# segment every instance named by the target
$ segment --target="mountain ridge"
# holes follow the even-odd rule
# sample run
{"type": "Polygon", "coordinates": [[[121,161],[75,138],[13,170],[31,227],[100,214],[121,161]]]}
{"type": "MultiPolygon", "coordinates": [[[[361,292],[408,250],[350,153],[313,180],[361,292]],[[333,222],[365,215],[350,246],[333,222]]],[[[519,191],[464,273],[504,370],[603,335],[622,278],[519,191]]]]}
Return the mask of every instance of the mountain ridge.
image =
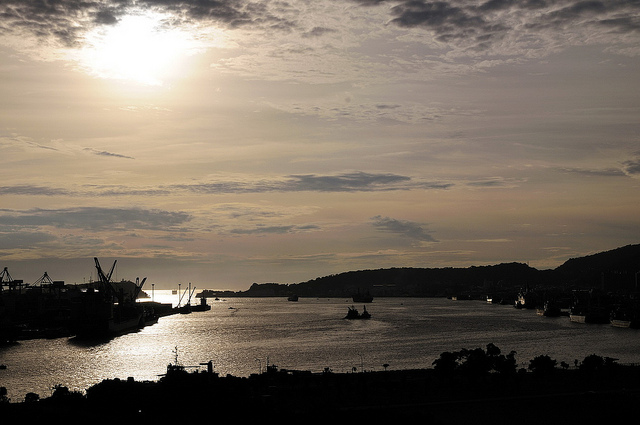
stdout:
{"type": "Polygon", "coordinates": [[[248,290],[236,294],[242,296],[288,296],[294,294],[303,297],[350,297],[357,292],[368,292],[375,296],[398,296],[449,297],[463,294],[470,297],[485,296],[492,293],[510,292],[515,294],[523,288],[536,288],[569,290],[599,287],[616,291],[630,291],[635,290],[637,275],[640,268],[640,244],[634,244],[582,257],[570,259],[557,268],[548,270],[539,270],[522,263],[515,262],[463,268],[424,268],[406,267],[350,271],[316,278],[308,281],[292,284],[270,283],[253,283],[248,290]]]}

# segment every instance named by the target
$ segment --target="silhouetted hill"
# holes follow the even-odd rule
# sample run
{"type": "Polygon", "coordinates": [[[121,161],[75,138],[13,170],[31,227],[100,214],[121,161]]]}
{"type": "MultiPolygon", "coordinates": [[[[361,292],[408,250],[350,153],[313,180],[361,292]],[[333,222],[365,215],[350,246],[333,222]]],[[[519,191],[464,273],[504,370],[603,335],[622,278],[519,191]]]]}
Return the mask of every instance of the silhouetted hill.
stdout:
{"type": "Polygon", "coordinates": [[[248,296],[287,296],[293,294],[303,297],[349,297],[358,292],[368,292],[375,296],[414,296],[427,297],[460,296],[475,298],[480,298],[490,294],[515,297],[522,288],[544,288],[579,289],[603,286],[607,289],[618,290],[632,290],[635,285],[635,274],[640,268],[640,243],[580,258],[571,259],[554,270],[538,270],[521,263],[508,263],[486,266],[474,266],[466,268],[395,268],[352,271],[326,276],[295,284],[254,283],[249,290],[237,294],[248,296]]]}
{"type": "Polygon", "coordinates": [[[640,244],[629,245],[612,250],[583,257],[570,259],[562,265],[555,269],[556,274],[568,282],[576,282],[584,286],[602,286],[606,289],[626,288],[631,286],[635,288],[636,280],[636,275],[640,270],[640,244]]]}

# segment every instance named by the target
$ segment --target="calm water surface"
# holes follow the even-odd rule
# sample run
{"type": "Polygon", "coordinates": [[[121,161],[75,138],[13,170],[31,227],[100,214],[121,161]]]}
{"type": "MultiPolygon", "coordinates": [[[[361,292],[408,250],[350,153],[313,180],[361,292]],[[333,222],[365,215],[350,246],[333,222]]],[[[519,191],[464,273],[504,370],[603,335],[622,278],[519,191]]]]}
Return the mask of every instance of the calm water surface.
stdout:
{"type": "MultiPolygon", "coordinates": [[[[615,358],[622,363],[640,363],[640,330],[614,328],[608,325],[572,324],[567,317],[549,318],[538,316],[534,310],[517,310],[510,306],[493,305],[477,301],[454,301],[446,299],[378,298],[366,308],[372,315],[371,320],[351,321],[343,320],[351,301],[343,299],[302,298],[296,303],[279,298],[229,298],[219,301],[209,300],[211,311],[163,317],[157,323],[138,332],[95,343],[81,342],[68,338],[22,341],[17,345],[0,348],[0,363],[8,367],[0,372],[0,386],[7,387],[11,401],[21,401],[29,391],[48,397],[54,384],[81,391],[106,378],[156,380],[170,362],[174,362],[177,349],[179,363],[196,367],[212,359],[215,371],[223,375],[246,376],[264,369],[268,363],[282,368],[321,371],[327,367],[336,372],[349,372],[353,370],[382,370],[385,363],[389,369],[429,368],[443,351],[456,351],[462,348],[485,348],[488,343],[495,343],[505,354],[513,350],[519,363],[526,368],[530,359],[542,354],[571,364],[591,354],[615,358]]],[[[176,303],[178,298],[167,291],[155,291],[155,301],[176,303]]]]}

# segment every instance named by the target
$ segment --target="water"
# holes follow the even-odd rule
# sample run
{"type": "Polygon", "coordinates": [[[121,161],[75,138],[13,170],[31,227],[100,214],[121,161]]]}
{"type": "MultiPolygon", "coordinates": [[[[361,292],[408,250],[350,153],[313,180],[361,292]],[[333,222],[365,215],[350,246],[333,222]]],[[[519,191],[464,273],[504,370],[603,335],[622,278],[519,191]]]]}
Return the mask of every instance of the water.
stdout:
{"type": "MultiPolygon", "coordinates": [[[[402,369],[430,367],[442,352],[486,347],[489,342],[497,345],[505,354],[513,350],[520,365],[525,368],[531,359],[542,354],[570,364],[591,354],[619,359],[619,363],[640,363],[640,330],[615,328],[608,325],[572,324],[567,317],[549,318],[537,315],[535,311],[473,301],[455,301],[444,299],[378,298],[366,308],[373,315],[370,320],[343,321],[350,300],[302,298],[296,303],[279,298],[229,298],[221,301],[208,300],[212,310],[184,315],[179,314],[160,318],[159,322],[138,332],[121,336],[105,342],[85,343],[66,338],[22,341],[17,345],[0,348],[0,363],[8,367],[0,372],[0,386],[6,387],[12,401],[21,401],[29,391],[44,397],[49,396],[54,385],[62,385],[74,390],[82,391],[106,378],[157,380],[168,364],[175,361],[176,347],[179,363],[196,367],[212,359],[215,371],[223,375],[245,376],[262,371],[268,363],[282,368],[319,371],[329,368],[335,372],[369,370],[402,369]]],[[[169,291],[155,291],[155,301],[176,303],[178,298],[169,291]]]]}

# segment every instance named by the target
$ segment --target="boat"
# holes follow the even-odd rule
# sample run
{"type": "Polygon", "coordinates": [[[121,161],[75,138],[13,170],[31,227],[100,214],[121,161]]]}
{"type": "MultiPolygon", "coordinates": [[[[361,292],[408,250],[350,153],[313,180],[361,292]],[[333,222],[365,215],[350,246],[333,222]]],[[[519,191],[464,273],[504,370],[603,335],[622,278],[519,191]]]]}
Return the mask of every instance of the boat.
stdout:
{"type": "Polygon", "coordinates": [[[354,306],[348,307],[348,311],[347,315],[343,318],[351,320],[364,319],[370,319],[371,317],[370,313],[366,310],[366,306],[363,306],[363,313],[359,313],[357,309],[354,306]]]}
{"type": "Polygon", "coordinates": [[[358,292],[352,296],[352,299],[354,303],[369,303],[373,301],[373,297],[368,291],[365,293],[361,293],[359,289],[358,292]]]}
{"type": "Polygon", "coordinates": [[[288,297],[288,301],[298,301],[298,295],[294,294],[288,297]]]}
{"type": "Polygon", "coordinates": [[[525,287],[518,292],[517,298],[515,302],[515,307],[518,309],[535,309],[539,303],[540,295],[537,291],[530,289],[529,285],[525,285],[525,287]]]}
{"type": "Polygon", "coordinates": [[[638,313],[637,307],[627,306],[620,305],[612,309],[610,316],[610,322],[611,326],[615,327],[626,328],[640,328],[640,316],[638,313]]]}
{"type": "Polygon", "coordinates": [[[569,315],[571,322],[578,323],[605,324],[610,323],[610,314],[606,308],[599,308],[595,307],[587,308],[571,307],[569,315]]]}
{"type": "Polygon", "coordinates": [[[207,304],[207,298],[203,297],[201,298],[200,299],[200,304],[193,306],[191,306],[191,310],[194,311],[206,311],[211,310],[211,306],[207,304]]]}
{"type": "Polygon", "coordinates": [[[195,292],[195,287],[191,290],[191,283],[189,283],[189,287],[184,291],[179,300],[176,309],[180,314],[189,314],[193,311],[193,307],[191,304],[191,300],[194,290],[195,292]],[[188,294],[187,300],[185,304],[181,305],[183,298],[188,294]]]}
{"type": "Polygon", "coordinates": [[[569,316],[571,322],[579,323],[606,324],[610,323],[611,305],[607,296],[595,290],[587,291],[574,291],[573,295],[574,299],[570,309],[569,316]]]}

